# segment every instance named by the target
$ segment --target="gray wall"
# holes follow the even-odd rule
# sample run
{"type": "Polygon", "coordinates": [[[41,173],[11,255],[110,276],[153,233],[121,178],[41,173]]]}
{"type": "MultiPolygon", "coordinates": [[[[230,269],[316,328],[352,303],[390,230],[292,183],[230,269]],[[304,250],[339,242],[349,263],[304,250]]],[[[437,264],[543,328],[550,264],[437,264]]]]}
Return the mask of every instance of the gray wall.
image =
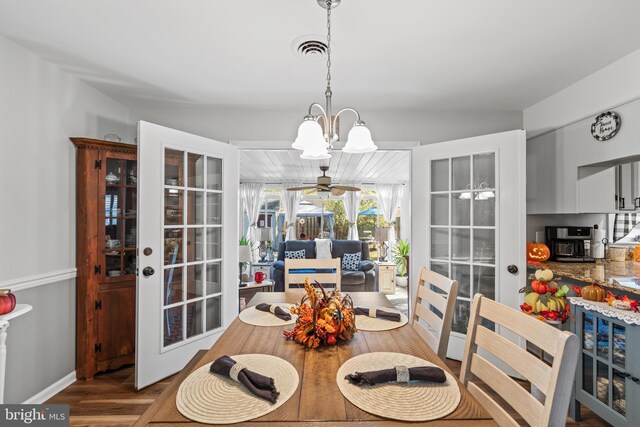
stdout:
{"type": "MultiPolygon", "coordinates": [[[[0,287],[9,284],[19,287],[33,276],[45,278],[53,273],[75,268],[75,152],[69,136],[101,137],[110,132],[126,135],[128,120],[128,108],[104,95],[15,43],[0,35],[0,152],[0,287]]],[[[16,292],[17,302],[33,304],[33,311],[12,321],[8,333],[7,377],[5,395],[5,403],[21,403],[75,370],[75,280],[71,279],[16,292]]]]}
{"type": "MultiPolygon", "coordinates": [[[[222,109],[185,107],[177,108],[132,108],[131,115],[130,135],[135,135],[136,124],[139,119],[222,141],[294,141],[299,125],[307,111],[307,106],[301,105],[299,109],[291,110],[222,109]]],[[[523,128],[522,111],[436,111],[360,110],[361,116],[373,134],[374,141],[418,141],[425,144],[523,128]]],[[[345,140],[354,118],[346,114],[341,123],[341,140],[345,140]]]]}

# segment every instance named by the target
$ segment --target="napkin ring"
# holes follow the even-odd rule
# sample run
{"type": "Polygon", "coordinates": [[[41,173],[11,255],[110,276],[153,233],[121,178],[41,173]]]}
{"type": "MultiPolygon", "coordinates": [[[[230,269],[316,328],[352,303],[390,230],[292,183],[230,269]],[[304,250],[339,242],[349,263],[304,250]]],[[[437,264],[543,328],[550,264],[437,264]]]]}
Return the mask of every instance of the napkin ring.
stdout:
{"type": "Polygon", "coordinates": [[[270,304],[269,311],[274,314],[275,314],[275,311],[277,307],[277,305],[273,304],[271,306],[270,304]]]}
{"type": "Polygon", "coordinates": [[[399,382],[408,382],[410,378],[409,372],[409,368],[407,366],[401,365],[399,366],[395,366],[396,373],[397,377],[396,381],[399,382]]]}
{"type": "Polygon", "coordinates": [[[377,316],[377,309],[375,308],[369,308],[369,312],[368,316],[374,318],[378,317],[377,316]]]}
{"type": "Polygon", "coordinates": [[[229,377],[233,380],[235,381],[239,381],[238,376],[240,372],[241,371],[246,368],[245,366],[241,364],[236,362],[235,364],[231,366],[229,373],[229,377]]]}

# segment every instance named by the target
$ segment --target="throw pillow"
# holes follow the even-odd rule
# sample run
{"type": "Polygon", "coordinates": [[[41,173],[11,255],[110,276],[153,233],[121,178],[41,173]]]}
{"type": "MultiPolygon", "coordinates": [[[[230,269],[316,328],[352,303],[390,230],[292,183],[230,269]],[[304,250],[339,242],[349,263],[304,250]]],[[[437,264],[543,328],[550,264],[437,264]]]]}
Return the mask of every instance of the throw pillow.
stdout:
{"type": "Polygon", "coordinates": [[[358,252],[353,254],[344,254],[342,260],[342,269],[346,271],[358,271],[361,258],[361,254],[362,253],[358,252]]]}
{"type": "Polygon", "coordinates": [[[285,251],[285,259],[305,259],[305,253],[306,255],[305,249],[301,249],[303,250],[293,251],[285,251]]]}

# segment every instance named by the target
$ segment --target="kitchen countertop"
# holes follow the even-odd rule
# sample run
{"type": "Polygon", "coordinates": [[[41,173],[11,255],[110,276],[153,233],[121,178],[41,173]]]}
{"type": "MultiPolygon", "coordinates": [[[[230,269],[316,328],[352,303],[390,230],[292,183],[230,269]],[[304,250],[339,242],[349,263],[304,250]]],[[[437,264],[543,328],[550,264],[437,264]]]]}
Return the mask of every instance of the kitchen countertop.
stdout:
{"type": "Polygon", "coordinates": [[[623,262],[617,262],[602,260],[598,260],[594,263],[574,263],[554,262],[550,261],[537,264],[527,263],[528,268],[547,268],[552,270],[555,276],[570,278],[576,280],[591,283],[596,283],[604,287],[619,290],[636,294],[640,294],[640,262],[627,261],[623,262]]]}

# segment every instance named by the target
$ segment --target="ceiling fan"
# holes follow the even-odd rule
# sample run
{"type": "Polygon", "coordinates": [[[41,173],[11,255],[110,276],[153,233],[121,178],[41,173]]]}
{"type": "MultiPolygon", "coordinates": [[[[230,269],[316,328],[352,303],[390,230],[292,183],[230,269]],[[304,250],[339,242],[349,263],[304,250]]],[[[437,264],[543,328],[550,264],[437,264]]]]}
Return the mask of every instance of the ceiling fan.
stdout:
{"type": "Polygon", "coordinates": [[[361,191],[361,189],[356,187],[349,186],[335,185],[331,186],[331,177],[326,175],[326,173],[329,168],[328,166],[319,166],[322,172],[322,176],[317,177],[317,181],[315,185],[299,187],[287,188],[288,191],[299,191],[311,189],[315,189],[320,192],[330,192],[334,196],[339,196],[343,195],[347,191],[361,191]]]}

